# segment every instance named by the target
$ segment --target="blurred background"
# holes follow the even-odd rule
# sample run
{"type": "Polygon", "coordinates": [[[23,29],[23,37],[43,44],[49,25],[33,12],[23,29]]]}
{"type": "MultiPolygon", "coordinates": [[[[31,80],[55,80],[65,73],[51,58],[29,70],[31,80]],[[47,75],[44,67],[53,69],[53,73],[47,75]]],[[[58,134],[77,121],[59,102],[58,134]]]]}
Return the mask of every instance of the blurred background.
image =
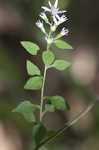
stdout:
{"type": "MultiPolygon", "coordinates": [[[[40,56],[36,57],[36,56],[31,57],[22,47],[20,44],[20,41],[32,41],[36,43],[44,50],[46,46],[43,35],[35,25],[36,20],[37,21],[39,13],[41,12],[41,6],[48,5],[48,1],[46,0],[6,0],[0,0],[0,150],[32,150],[31,144],[32,140],[31,138],[32,124],[28,124],[20,115],[12,113],[12,109],[16,107],[22,100],[29,100],[35,103],[39,103],[40,95],[40,91],[25,91],[23,88],[26,81],[28,77],[26,70],[26,59],[28,59],[35,63],[43,70],[43,65],[40,56]]],[[[47,128],[56,130],[64,125],[65,122],[71,119],[79,112],[88,105],[88,103],[94,99],[99,93],[99,16],[99,2],[96,0],[75,0],[59,0],[59,8],[67,10],[67,15],[69,19],[65,25],[69,30],[69,36],[62,38],[66,41],[73,46],[74,50],[60,50],[53,46],[52,49],[55,54],[57,58],[68,60],[72,62],[72,66],[68,70],[61,72],[59,72],[53,69],[48,71],[47,80],[46,85],[47,83],[46,94],[49,95],[58,95],[64,96],[70,105],[71,106],[71,110],[63,112],[57,111],[53,114],[49,113],[44,119],[44,122],[47,128]]],[[[62,138],[53,143],[49,147],[49,149],[54,150],[97,150],[99,149],[99,105],[97,104],[92,111],[69,129],[64,133],[64,138],[62,138]]],[[[50,1],[54,4],[54,0],[50,1]]]]}

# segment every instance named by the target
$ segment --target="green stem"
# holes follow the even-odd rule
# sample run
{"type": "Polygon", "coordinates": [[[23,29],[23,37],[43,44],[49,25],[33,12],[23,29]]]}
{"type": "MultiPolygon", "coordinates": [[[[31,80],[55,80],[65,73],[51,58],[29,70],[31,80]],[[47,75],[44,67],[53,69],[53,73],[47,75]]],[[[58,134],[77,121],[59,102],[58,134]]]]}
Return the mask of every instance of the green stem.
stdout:
{"type": "MultiPolygon", "coordinates": [[[[44,93],[44,89],[46,77],[47,67],[45,65],[44,71],[43,84],[42,83],[41,93],[41,97],[40,110],[40,122],[42,122],[43,114],[43,101],[44,93]]],[[[50,45],[50,44],[47,43],[47,51],[49,49],[50,45]]],[[[51,35],[51,32],[50,30],[48,37],[52,36],[51,35]]]]}
{"type": "MultiPolygon", "coordinates": [[[[40,110],[40,122],[42,122],[43,112],[43,104],[44,90],[45,82],[46,78],[46,74],[47,70],[46,65],[44,69],[44,74],[42,87],[41,92],[41,97],[40,110]]],[[[47,51],[49,49],[50,45],[48,43],[47,46],[47,51]]]]}
{"type": "Polygon", "coordinates": [[[43,108],[43,101],[44,91],[44,87],[45,83],[46,75],[47,68],[45,66],[44,73],[43,82],[41,92],[41,98],[40,111],[40,123],[42,120],[43,114],[42,116],[43,108]]]}
{"type": "Polygon", "coordinates": [[[98,100],[99,102],[99,96],[95,101],[91,102],[87,107],[87,108],[84,109],[77,115],[71,120],[67,122],[64,126],[65,127],[63,127],[60,129],[53,135],[47,138],[38,145],[34,150],[37,150],[42,146],[48,143],[53,141],[56,137],[62,134],[66,129],[70,127],[78,121],[91,110],[96,103],[98,100]]]}

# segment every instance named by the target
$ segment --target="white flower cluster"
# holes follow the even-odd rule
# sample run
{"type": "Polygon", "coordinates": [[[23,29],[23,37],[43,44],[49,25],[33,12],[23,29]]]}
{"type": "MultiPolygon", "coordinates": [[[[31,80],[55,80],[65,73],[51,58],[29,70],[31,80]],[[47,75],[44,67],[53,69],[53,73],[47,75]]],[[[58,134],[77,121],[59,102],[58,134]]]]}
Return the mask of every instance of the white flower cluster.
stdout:
{"type": "MultiPolygon", "coordinates": [[[[66,16],[63,14],[67,11],[63,10],[61,11],[60,9],[59,11],[58,4],[58,0],[56,0],[54,5],[53,6],[49,0],[49,7],[51,8],[48,8],[44,6],[42,6],[42,9],[45,11],[41,13],[40,16],[46,23],[50,25],[50,29],[52,33],[55,32],[57,27],[61,24],[68,20],[67,16],[66,16]],[[53,21],[54,22],[50,23],[48,18],[47,17],[46,12],[47,12],[51,13],[53,20],[53,21]],[[61,16],[59,15],[62,14],[61,16]]],[[[37,27],[39,27],[46,36],[45,39],[47,42],[48,43],[52,43],[54,39],[53,37],[49,38],[45,30],[43,23],[43,20],[42,23],[39,19],[36,23],[37,27]]],[[[67,28],[63,27],[61,31],[56,37],[55,39],[57,39],[61,37],[66,35],[67,36],[69,32],[69,30],[67,28]]]]}

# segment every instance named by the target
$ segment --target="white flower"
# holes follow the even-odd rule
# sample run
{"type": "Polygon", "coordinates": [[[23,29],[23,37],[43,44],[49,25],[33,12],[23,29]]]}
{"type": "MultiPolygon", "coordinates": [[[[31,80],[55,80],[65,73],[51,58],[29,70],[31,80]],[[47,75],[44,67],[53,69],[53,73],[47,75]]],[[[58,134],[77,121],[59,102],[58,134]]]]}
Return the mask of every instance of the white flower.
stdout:
{"type": "Polygon", "coordinates": [[[42,23],[39,19],[36,23],[37,27],[39,28],[43,28],[43,21],[42,23]]]}
{"type": "Polygon", "coordinates": [[[64,36],[65,34],[67,36],[69,32],[69,30],[64,27],[65,28],[62,28],[61,32],[59,34],[58,33],[54,39],[55,40],[56,40],[64,36]]]}
{"type": "Polygon", "coordinates": [[[50,24],[48,19],[45,13],[46,12],[41,12],[40,16],[46,23],[50,24]]]}
{"type": "Polygon", "coordinates": [[[69,30],[64,27],[60,33],[63,37],[65,34],[67,36],[69,32],[69,30]]]}
{"type": "Polygon", "coordinates": [[[43,20],[47,19],[47,17],[45,13],[43,12],[41,12],[40,16],[43,20]]]}
{"type": "Polygon", "coordinates": [[[45,37],[45,39],[49,45],[50,44],[53,42],[54,38],[52,37],[48,38],[50,37],[45,37]]]}
{"type": "Polygon", "coordinates": [[[64,15],[60,16],[62,17],[58,16],[57,15],[57,19],[54,15],[53,18],[54,22],[56,26],[57,26],[68,20],[68,18],[64,15]]]}
{"type": "Polygon", "coordinates": [[[47,34],[43,25],[43,21],[42,23],[39,19],[36,23],[37,27],[40,28],[43,33],[47,35],[47,34]]]}
{"type": "Polygon", "coordinates": [[[64,15],[62,15],[59,20],[59,23],[62,23],[68,20],[68,18],[64,15]]]}
{"type": "Polygon", "coordinates": [[[51,12],[53,16],[59,17],[58,16],[58,14],[61,14],[67,12],[63,10],[64,11],[59,11],[59,8],[57,8],[58,6],[58,0],[56,0],[54,6],[52,5],[50,1],[49,0],[49,4],[50,8],[48,8],[44,6],[42,8],[46,11],[44,12],[48,11],[46,12],[51,12]]]}

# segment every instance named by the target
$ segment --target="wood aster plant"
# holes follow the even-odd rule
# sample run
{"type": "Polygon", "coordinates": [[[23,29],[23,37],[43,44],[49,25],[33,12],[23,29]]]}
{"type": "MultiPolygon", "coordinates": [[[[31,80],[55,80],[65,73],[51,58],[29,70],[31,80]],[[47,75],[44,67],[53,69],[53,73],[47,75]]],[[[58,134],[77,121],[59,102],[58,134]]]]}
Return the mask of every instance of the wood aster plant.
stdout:
{"type": "Polygon", "coordinates": [[[33,123],[33,137],[35,144],[34,150],[38,150],[39,149],[46,144],[52,141],[59,135],[63,133],[67,128],[71,126],[75,123],[83,116],[93,107],[97,100],[88,105],[89,106],[82,111],[70,121],[69,121],[60,129],[56,131],[52,132],[51,132],[47,129],[46,128],[43,123],[43,118],[46,114],[48,112],[53,112],[56,110],[66,110],[70,109],[70,107],[67,102],[63,97],[58,95],[52,96],[44,95],[44,90],[46,78],[47,71],[52,68],[54,68],[60,71],[64,70],[70,67],[71,63],[65,60],[59,59],[55,59],[55,55],[54,54],[51,50],[51,45],[55,45],[60,49],[72,49],[72,46],[70,45],[66,42],[62,40],[59,39],[64,36],[68,36],[69,30],[65,27],[63,27],[61,31],[57,34],[55,35],[56,31],[57,30],[59,25],[67,21],[68,20],[67,16],[63,15],[67,12],[64,10],[59,10],[58,5],[58,0],[56,0],[54,5],[53,6],[49,0],[49,5],[50,9],[44,6],[42,7],[43,11],[39,14],[40,20],[36,21],[36,25],[44,34],[46,43],[47,43],[46,49],[42,51],[40,49],[40,47],[36,44],[32,42],[26,41],[22,41],[21,44],[29,54],[33,55],[37,55],[40,50],[41,54],[42,60],[44,64],[44,70],[43,75],[42,75],[40,70],[38,66],[37,66],[29,60],[27,60],[27,62],[26,66],[28,75],[30,76],[24,87],[25,90],[41,90],[41,93],[40,104],[38,105],[33,104],[29,101],[23,101],[12,111],[15,112],[20,113],[29,123],[33,123]],[[37,110],[39,110],[40,114],[39,116],[39,120],[36,119],[35,112],[37,110]],[[44,28],[45,23],[49,25],[49,31],[47,34],[45,27],[44,28]],[[50,18],[47,17],[48,12],[50,14],[50,18]],[[51,134],[50,135],[50,136],[47,135],[51,134]]]}

